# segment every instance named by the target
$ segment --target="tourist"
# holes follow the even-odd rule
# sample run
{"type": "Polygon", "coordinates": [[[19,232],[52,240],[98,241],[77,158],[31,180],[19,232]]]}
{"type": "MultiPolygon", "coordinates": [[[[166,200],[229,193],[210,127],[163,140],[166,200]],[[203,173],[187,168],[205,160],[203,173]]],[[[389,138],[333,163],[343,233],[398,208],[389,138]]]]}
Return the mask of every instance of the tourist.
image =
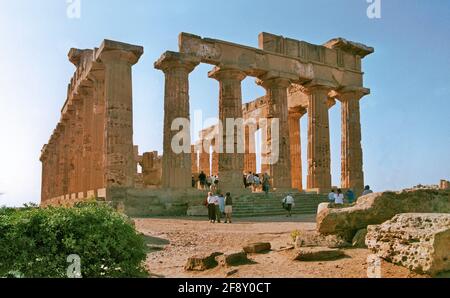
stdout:
{"type": "Polygon", "coordinates": [[[210,191],[208,194],[207,201],[208,211],[208,215],[210,223],[214,223],[216,219],[216,210],[215,212],[216,207],[215,203],[216,199],[210,191]]]}
{"type": "Polygon", "coordinates": [[[295,203],[295,201],[292,195],[290,194],[289,194],[283,199],[282,203],[284,208],[287,212],[287,213],[286,217],[290,217],[292,216],[291,212],[293,207],[294,207],[295,203]]]}
{"type": "Polygon", "coordinates": [[[336,194],[334,189],[332,189],[328,196],[328,200],[331,202],[335,202],[335,196],[336,194]]]}
{"type": "Polygon", "coordinates": [[[366,185],[362,195],[363,196],[370,194],[374,193],[373,192],[370,188],[370,187],[368,184],[367,187],[366,185]]]}
{"type": "Polygon", "coordinates": [[[206,175],[202,170],[201,173],[199,175],[200,186],[202,190],[203,188],[203,191],[206,187],[206,175]]]}
{"type": "Polygon", "coordinates": [[[247,185],[251,187],[253,189],[254,180],[254,176],[252,172],[250,172],[246,179],[247,181],[247,185]]]}
{"type": "Polygon", "coordinates": [[[206,180],[206,184],[207,188],[210,188],[212,184],[212,176],[208,176],[206,180]]]}
{"type": "Polygon", "coordinates": [[[217,184],[214,183],[210,185],[210,193],[211,191],[214,195],[217,194],[217,184]]]}
{"type": "Polygon", "coordinates": [[[243,175],[243,180],[244,188],[247,188],[248,187],[247,182],[247,178],[246,180],[247,175],[245,172],[243,175]]]}
{"type": "Polygon", "coordinates": [[[217,196],[214,196],[215,213],[215,216],[217,223],[221,223],[221,216],[220,205],[220,201],[219,196],[215,195],[217,196]]]}
{"type": "Polygon", "coordinates": [[[255,176],[254,174],[254,185],[253,192],[254,192],[258,191],[261,181],[259,177],[260,176],[256,174],[255,176]]]}
{"type": "Polygon", "coordinates": [[[221,192],[218,196],[219,202],[219,207],[221,216],[222,215],[224,215],[225,211],[225,199],[222,193],[221,192]]]}
{"type": "Polygon", "coordinates": [[[262,181],[263,188],[263,190],[267,196],[268,192],[269,194],[270,186],[270,177],[266,172],[263,177],[263,183],[262,181]]]}
{"type": "Polygon", "coordinates": [[[196,185],[196,181],[193,174],[192,177],[192,186],[194,189],[196,185]]]}
{"type": "Polygon", "coordinates": [[[337,192],[337,194],[335,194],[335,204],[339,204],[340,205],[344,204],[344,196],[341,189],[338,189],[337,192]]]}
{"type": "Polygon", "coordinates": [[[346,193],[347,201],[348,199],[349,204],[352,204],[355,200],[355,195],[352,190],[353,189],[349,189],[346,193]]]}
{"type": "Polygon", "coordinates": [[[232,201],[231,195],[229,192],[226,194],[225,203],[225,223],[229,223],[228,222],[231,224],[232,223],[231,219],[232,213],[232,206],[233,202],[232,201]]]}

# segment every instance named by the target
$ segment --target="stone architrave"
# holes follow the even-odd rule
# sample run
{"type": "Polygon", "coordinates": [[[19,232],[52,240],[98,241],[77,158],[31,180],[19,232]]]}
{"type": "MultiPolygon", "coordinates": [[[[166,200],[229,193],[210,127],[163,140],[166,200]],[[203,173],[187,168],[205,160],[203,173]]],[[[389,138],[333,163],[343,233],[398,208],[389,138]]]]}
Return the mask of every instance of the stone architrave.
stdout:
{"type": "MultiPolygon", "coordinates": [[[[172,141],[179,131],[172,131],[172,124],[175,119],[184,119],[190,121],[189,102],[189,75],[200,62],[192,56],[173,52],[167,52],[154,64],[155,68],[163,71],[165,75],[164,119],[163,151],[162,172],[162,185],[164,188],[183,189],[190,188],[192,185],[191,181],[192,169],[191,144],[190,135],[186,135],[183,141],[188,143],[182,145],[188,149],[188,152],[176,153],[172,147],[172,141]]],[[[189,127],[183,127],[186,131],[190,132],[190,124],[189,127]]]]}
{"type": "Polygon", "coordinates": [[[219,83],[220,87],[219,104],[219,116],[222,126],[219,130],[218,146],[219,150],[218,156],[218,160],[220,188],[224,191],[229,191],[243,188],[242,182],[242,178],[244,167],[244,132],[242,106],[242,99],[241,82],[246,77],[245,73],[237,69],[216,68],[209,73],[209,77],[216,79],[219,83]],[[232,125],[235,127],[228,127],[232,125]]]}

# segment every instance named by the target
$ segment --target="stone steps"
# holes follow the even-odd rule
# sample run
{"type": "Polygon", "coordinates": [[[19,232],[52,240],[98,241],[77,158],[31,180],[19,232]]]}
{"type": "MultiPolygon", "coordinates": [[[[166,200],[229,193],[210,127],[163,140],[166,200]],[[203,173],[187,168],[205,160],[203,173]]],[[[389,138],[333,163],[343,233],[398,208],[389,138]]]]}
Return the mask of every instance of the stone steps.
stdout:
{"type": "MultiPolygon", "coordinates": [[[[263,194],[255,194],[252,196],[241,197],[235,199],[233,203],[233,216],[238,217],[245,217],[268,216],[283,215],[287,213],[282,207],[282,195],[273,195],[267,196],[263,194]]],[[[299,194],[294,196],[295,200],[295,206],[292,211],[292,214],[316,214],[318,205],[323,202],[327,202],[327,195],[315,195],[299,194]]]]}

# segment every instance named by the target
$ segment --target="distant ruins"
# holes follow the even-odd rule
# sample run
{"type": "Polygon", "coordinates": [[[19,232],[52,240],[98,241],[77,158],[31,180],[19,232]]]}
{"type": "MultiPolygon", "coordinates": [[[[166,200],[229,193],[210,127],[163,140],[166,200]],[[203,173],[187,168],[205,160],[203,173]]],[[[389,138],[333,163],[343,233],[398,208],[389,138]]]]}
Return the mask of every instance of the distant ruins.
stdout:
{"type": "Polygon", "coordinates": [[[342,159],[341,187],[360,193],[364,187],[363,156],[361,144],[360,100],[371,91],[363,86],[362,58],[374,52],[373,48],[340,38],[333,39],[321,46],[265,33],[259,34],[259,49],[181,32],[178,52],[165,52],[153,66],[165,74],[163,156],[154,151],[139,156],[137,148],[133,143],[132,110],[132,67],[143,53],[143,47],[107,40],[98,48],[91,50],[70,49],[69,59],[77,68],[69,85],[67,98],[61,113],[61,118],[48,143],[42,150],[42,205],[67,205],[91,197],[98,197],[110,200],[124,195],[136,198],[157,198],[161,201],[184,197],[204,197],[204,192],[192,188],[192,176],[201,172],[219,175],[221,189],[237,194],[246,192],[242,182],[243,172],[256,172],[256,155],[253,150],[256,129],[263,129],[264,144],[279,143],[277,163],[261,165],[262,172],[270,174],[273,188],[279,192],[304,191],[316,193],[328,193],[331,188],[329,110],[338,100],[341,104],[342,116],[342,159]],[[214,126],[201,131],[198,144],[188,144],[192,152],[179,154],[172,151],[171,142],[177,132],[171,129],[172,121],[179,117],[189,119],[189,75],[201,62],[215,66],[208,76],[219,82],[219,119],[226,125],[226,118],[260,119],[279,119],[279,133],[271,130],[269,125],[245,130],[245,153],[214,152],[213,156],[201,149],[225,141],[214,126]],[[255,77],[258,84],[265,88],[267,95],[247,104],[242,103],[241,82],[248,76],[255,77]],[[302,185],[302,164],[300,132],[300,118],[306,115],[308,119],[308,167],[307,186],[302,185]],[[138,173],[137,165],[142,166],[142,173],[138,173]]]}

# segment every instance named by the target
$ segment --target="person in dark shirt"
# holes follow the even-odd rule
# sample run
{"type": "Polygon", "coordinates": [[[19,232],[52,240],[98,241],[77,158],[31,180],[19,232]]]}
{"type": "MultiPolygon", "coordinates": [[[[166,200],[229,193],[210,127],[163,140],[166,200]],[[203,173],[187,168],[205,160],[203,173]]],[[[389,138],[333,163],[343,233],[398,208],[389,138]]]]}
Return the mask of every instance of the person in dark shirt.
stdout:
{"type": "Polygon", "coordinates": [[[232,207],[233,203],[232,198],[230,193],[229,192],[226,194],[225,201],[225,223],[232,223],[231,219],[232,213],[232,207]]]}

